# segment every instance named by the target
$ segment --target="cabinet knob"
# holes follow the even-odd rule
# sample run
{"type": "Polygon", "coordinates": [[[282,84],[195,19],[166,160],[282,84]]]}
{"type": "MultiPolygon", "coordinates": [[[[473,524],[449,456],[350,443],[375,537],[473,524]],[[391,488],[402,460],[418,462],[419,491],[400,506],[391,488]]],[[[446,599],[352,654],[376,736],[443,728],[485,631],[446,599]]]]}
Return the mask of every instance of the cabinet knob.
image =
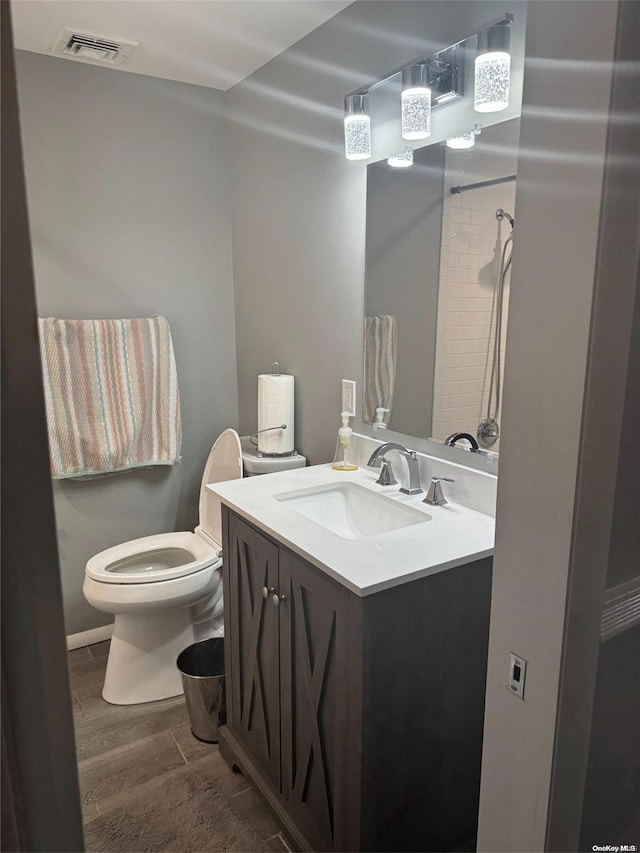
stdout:
{"type": "Polygon", "coordinates": [[[279,607],[280,603],[286,601],[286,595],[278,595],[276,592],[272,597],[272,602],[275,607],[279,607]]]}
{"type": "Polygon", "coordinates": [[[275,588],[271,587],[272,588],[266,588],[268,587],[264,586],[262,588],[262,596],[265,600],[271,595],[275,593],[275,588]]]}

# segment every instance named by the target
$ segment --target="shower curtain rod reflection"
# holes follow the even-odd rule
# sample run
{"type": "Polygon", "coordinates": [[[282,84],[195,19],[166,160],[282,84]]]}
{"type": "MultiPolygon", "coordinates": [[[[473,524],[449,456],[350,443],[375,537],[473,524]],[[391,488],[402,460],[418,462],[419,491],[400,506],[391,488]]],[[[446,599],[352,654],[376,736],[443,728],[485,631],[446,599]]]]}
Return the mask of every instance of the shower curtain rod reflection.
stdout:
{"type": "Polygon", "coordinates": [[[468,190],[472,190],[490,186],[497,185],[513,181],[517,179],[517,174],[504,177],[471,184],[451,187],[450,194],[458,194],[468,190]]]}

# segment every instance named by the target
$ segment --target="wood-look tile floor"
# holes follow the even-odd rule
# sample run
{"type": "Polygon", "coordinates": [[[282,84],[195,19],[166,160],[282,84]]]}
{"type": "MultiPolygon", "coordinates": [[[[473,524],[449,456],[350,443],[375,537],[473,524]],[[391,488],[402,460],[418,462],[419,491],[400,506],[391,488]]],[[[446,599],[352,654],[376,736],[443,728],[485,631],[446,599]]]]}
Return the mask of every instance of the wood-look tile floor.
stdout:
{"type": "MultiPolygon", "coordinates": [[[[191,734],[184,698],[180,697],[140,705],[118,706],[107,703],[101,695],[109,646],[109,641],[70,651],[68,655],[84,825],[88,825],[99,816],[113,812],[141,796],[157,781],[181,772],[186,765],[206,765],[209,773],[213,762],[218,791],[264,842],[264,849],[270,851],[289,851],[290,847],[271,813],[241,774],[234,773],[223,760],[216,745],[202,743],[191,734]]],[[[210,853],[227,853],[212,849],[210,853]]]]}

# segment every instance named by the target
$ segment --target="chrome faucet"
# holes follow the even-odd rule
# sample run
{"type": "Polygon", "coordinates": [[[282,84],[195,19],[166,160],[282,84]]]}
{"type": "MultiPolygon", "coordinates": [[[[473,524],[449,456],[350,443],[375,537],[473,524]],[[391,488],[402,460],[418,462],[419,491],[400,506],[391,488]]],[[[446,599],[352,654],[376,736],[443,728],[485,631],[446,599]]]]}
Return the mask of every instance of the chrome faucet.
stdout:
{"type": "Polygon", "coordinates": [[[389,460],[382,456],[381,463],[381,473],[375,483],[384,486],[397,485],[397,481],[393,473],[390,460],[389,460]]]}
{"type": "Polygon", "coordinates": [[[444,496],[441,485],[441,482],[455,483],[455,480],[451,478],[433,476],[427,495],[423,502],[435,506],[445,506],[448,502],[444,496]]]}
{"type": "Polygon", "coordinates": [[[412,495],[419,494],[423,491],[420,484],[419,464],[416,452],[408,449],[400,444],[393,442],[387,442],[377,447],[371,455],[367,463],[369,467],[379,468],[382,463],[382,458],[385,453],[394,450],[400,454],[403,460],[403,470],[400,488],[401,492],[412,495]]]}
{"type": "Polygon", "coordinates": [[[460,440],[464,440],[470,445],[468,449],[472,452],[476,452],[480,449],[477,441],[471,434],[463,432],[459,432],[457,433],[453,433],[444,440],[444,444],[453,447],[460,440]]]}

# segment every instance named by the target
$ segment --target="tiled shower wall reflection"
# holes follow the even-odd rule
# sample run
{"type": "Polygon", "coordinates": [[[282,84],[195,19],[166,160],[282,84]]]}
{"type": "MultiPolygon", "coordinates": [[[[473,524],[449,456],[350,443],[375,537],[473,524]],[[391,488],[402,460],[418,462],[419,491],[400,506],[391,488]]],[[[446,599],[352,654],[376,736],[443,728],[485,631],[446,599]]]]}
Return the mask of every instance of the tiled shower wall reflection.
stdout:
{"type": "MultiPolygon", "coordinates": [[[[498,221],[495,214],[499,207],[514,215],[516,181],[451,196],[450,187],[515,174],[517,161],[517,127],[514,121],[492,128],[480,137],[477,147],[468,151],[448,151],[445,178],[434,387],[432,437],[442,440],[454,432],[468,432],[475,436],[478,425],[483,418],[495,415],[495,390],[490,412],[488,404],[496,313],[494,303],[504,242],[512,229],[507,220],[498,221]]],[[[506,343],[510,272],[506,276],[503,310],[502,353],[506,343]]],[[[499,440],[490,450],[499,451],[499,440]]]]}

